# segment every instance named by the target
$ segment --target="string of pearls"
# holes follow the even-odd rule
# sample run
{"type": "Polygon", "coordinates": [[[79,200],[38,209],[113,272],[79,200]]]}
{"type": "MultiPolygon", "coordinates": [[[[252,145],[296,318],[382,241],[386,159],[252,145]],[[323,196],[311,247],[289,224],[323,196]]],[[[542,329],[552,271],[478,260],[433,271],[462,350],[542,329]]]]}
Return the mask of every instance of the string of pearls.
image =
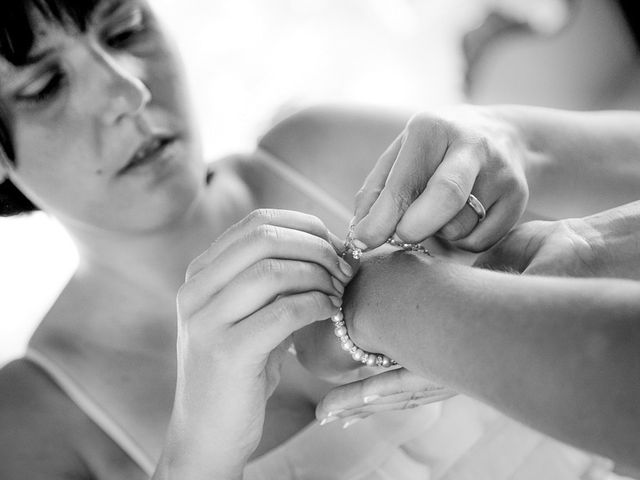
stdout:
{"type": "MultiPolygon", "coordinates": [[[[397,365],[396,361],[383,354],[368,352],[357,346],[350,337],[347,329],[342,308],[340,308],[331,318],[334,328],[334,335],[340,340],[342,349],[351,354],[353,360],[364,364],[370,367],[377,366],[386,368],[397,365]]],[[[401,248],[407,251],[417,252],[432,256],[432,254],[423,246],[419,244],[406,243],[390,238],[386,242],[393,246],[401,248]]],[[[352,237],[352,232],[350,231],[345,242],[345,251],[343,256],[349,255],[358,262],[362,255],[362,250],[358,248],[353,244],[352,237]]]]}

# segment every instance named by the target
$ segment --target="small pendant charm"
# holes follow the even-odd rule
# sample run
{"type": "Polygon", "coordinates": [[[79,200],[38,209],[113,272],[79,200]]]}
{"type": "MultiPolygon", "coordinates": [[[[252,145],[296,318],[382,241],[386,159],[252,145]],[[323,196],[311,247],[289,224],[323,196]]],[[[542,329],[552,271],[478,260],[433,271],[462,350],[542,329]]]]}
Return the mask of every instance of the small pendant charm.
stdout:
{"type": "Polygon", "coordinates": [[[344,252],[342,256],[345,261],[351,266],[354,272],[356,272],[360,265],[360,260],[362,256],[362,250],[354,246],[352,242],[352,238],[353,232],[350,230],[347,235],[344,246],[344,252]]]}

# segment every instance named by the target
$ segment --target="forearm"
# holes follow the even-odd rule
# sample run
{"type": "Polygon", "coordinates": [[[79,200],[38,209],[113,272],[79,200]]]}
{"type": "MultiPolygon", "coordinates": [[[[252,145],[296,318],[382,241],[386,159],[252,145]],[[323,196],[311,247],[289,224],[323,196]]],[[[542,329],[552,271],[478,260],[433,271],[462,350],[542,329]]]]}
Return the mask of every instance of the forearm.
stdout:
{"type": "Polygon", "coordinates": [[[580,446],[632,464],[640,457],[636,436],[640,428],[640,324],[640,285],[634,282],[614,280],[585,280],[521,277],[480,270],[399,253],[366,261],[347,297],[346,313],[354,340],[366,349],[386,353],[408,368],[483,400],[547,433],[580,446]]]}
{"type": "Polygon", "coordinates": [[[531,107],[507,106],[479,107],[492,117],[501,120],[514,129],[514,133],[519,140],[530,192],[529,208],[539,214],[559,218],[587,215],[639,199],[640,188],[640,114],[633,112],[612,111],[594,112],[573,112],[531,107]]]}

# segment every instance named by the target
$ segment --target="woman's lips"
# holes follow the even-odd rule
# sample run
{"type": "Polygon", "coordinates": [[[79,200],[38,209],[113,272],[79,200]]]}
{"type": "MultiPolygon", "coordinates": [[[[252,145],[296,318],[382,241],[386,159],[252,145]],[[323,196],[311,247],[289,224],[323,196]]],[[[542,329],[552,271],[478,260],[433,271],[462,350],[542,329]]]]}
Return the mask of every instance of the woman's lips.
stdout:
{"type": "Polygon", "coordinates": [[[167,136],[159,135],[152,137],[140,146],[124,167],[118,171],[118,175],[123,175],[142,166],[150,164],[162,157],[163,154],[169,145],[175,141],[175,136],[167,136]]]}

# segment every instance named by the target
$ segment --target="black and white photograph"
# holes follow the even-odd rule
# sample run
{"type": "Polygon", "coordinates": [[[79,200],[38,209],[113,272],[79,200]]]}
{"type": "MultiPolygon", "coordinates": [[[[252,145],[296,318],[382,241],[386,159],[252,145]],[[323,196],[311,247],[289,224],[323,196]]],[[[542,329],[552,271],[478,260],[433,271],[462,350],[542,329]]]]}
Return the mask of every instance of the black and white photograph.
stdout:
{"type": "Polygon", "coordinates": [[[634,0],[0,0],[0,480],[640,480],[640,9],[634,0]]]}

